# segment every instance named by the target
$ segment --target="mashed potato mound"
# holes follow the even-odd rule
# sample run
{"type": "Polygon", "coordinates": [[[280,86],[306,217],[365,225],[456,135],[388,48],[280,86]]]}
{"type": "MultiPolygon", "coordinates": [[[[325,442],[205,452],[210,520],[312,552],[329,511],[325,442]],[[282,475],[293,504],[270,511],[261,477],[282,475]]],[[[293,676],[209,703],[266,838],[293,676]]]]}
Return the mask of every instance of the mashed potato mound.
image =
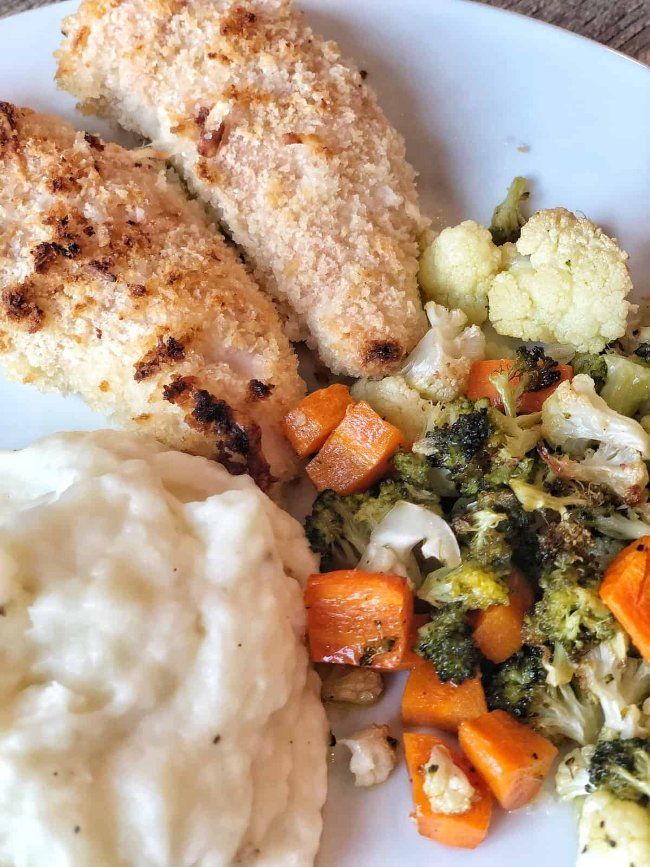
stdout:
{"type": "Polygon", "coordinates": [[[304,615],[300,583],[315,566],[301,528],[244,477],[234,478],[219,466],[122,432],[56,434],[19,452],[0,452],[0,864],[24,867],[211,867],[247,864],[289,867],[312,864],[318,844],[326,785],[327,726],[303,643],[304,615]]]}

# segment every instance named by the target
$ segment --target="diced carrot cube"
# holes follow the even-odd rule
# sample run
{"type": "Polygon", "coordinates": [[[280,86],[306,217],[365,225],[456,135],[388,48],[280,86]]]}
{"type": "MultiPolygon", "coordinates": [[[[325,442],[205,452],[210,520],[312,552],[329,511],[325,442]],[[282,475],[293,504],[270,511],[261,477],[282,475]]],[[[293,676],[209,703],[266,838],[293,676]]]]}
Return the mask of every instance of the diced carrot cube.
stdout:
{"type": "Polygon", "coordinates": [[[347,386],[342,384],[334,384],[328,387],[312,392],[300,401],[285,417],[283,423],[284,434],[298,455],[304,457],[314,454],[322,447],[326,440],[344,417],[348,407],[355,403],[347,386]]]}
{"type": "Polygon", "coordinates": [[[418,642],[418,630],[430,620],[429,614],[413,614],[412,626],[408,644],[408,651],[405,653],[401,667],[402,670],[409,670],[419,663],[422,659],[413,649],[418,642]]]}
{"type": "Polygon", "coordinates": [[[488,711],[484,692],[480,677],[469,679],[458,685],[448,682],[440,682],[432,662],[417,656],[409,674],[402,698],[401,716],[405,725],[429,726],[455,732],[458,728],[461,722],[479,717],[488,711]]]}
{"type": "Polygon", "coordinates": [[[366,490],[389,472],[391,459],[405,442],[403,435],[397,428],[385,421],[363,400],[347,408],[345,416],[326,441],[320,451],[307,466],[306,471],[318,490],[333,489],[337,494],[348,495],[366,490]]]}
{"type": "Polygon", "coordinates": [[[485,780],[502,807],[507,810],[517,809],[525,805],[537,795],[545,778],[550,770],[557,753],[557,748],[546,739],[501,710],[495,710],[475,719],[461,723],[459,730],[459,742],[466,756],[485,780]]]}
{"type": "Polygon", "coordinates": [[[522,631],[524,616],[533,603],[534,597],[529,583],[517,570],[513,570],[509,580],[509,604],[491,606],[484,610],[473,612],[471,618],[474,625],[473,637],[482,654],[488,659],[495,663],[503,662],[520,649],[523,643],[522,631]]]}
{"type": "Polygon", "coordinates": [[[368,573],[360,570],[344,570],[335,572],[313,575],[308,580],[305,596],[309,645],[312,661],[361,665],[384,670],[399,669],[409,648],[413,614],[413,596],[406,579],[400,576],[368,573]]]}
{"type": "Polygon", "coordinates": [[[644,536],[629,545],[617,555],[607,569],[599,591],[601,598],[630,637],[639,652],[647,662],[650,662],[650,536],[644,536]]]}

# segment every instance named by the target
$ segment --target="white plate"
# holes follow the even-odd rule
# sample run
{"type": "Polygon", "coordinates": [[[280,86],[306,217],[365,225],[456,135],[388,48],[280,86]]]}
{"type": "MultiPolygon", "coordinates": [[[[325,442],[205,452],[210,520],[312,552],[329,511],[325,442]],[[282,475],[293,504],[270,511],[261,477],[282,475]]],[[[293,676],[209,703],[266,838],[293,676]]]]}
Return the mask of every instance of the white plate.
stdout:
{"type": "MultiPolygon", "coordinates": [[[[554,28],[482,5],[451,0],[304,0],[313,27],[338,41],[368,74],[388,115],[406,136],[410,158],[420,172],[420,190],[425,210],[441,224],[468,217],[486,220],[515,173],[531,178],[535,207],[562,205],[581,211],[616,234],[630,254],[637,294],[650,290],[650,251],[647,246],[647,228],[650,211],[650,156],[647,120],[650,115],[650,76],[646,68],[618,54],[554,28]]],[[[403,765],[385,785],[369,791],[354,791],[341,754],[333,766],[322,849],[319,858],[320,867],[420,867],[437,860],[448,867],[495,867],[515,858],[529,867],[569,867],[576,857],[573,812],[546,800],[516,815],[496,814],[488,841],[474,854],[441,848],[418,837],[408,818],[411,797],[403,765]]],[[[75,115],[73,101],[54,87],[52,52],[58,43],[60,19],[76,5],[65,3],[0,21],[0,98],[39,109],[58,112],[95,131],[107,132],[100,122],[75,115]]],[[[54,430],[100,427],[106,423],[76,400],[41,395],[31,389],[0,381],[0,447],[17,447],[54,430]]],[[[333,719],[335,733],[343,736],[363,721],[389,721],[397,732],[400,684],[394,681],[382,701],[370,712],[333,719]]]]}

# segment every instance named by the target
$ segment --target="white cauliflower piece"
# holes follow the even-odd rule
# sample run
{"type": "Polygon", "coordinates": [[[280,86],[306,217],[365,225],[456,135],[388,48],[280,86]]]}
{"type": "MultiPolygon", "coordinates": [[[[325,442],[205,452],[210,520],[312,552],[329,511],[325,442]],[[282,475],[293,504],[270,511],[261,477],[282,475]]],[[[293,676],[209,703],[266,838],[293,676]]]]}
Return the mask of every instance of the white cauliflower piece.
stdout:
{"type": "Polygon", "coordinates": [[[444,519],[423,506],[401,501],[396,504],[373,530],[367,547],[357,567],[372,572],[385,572],[408,577],[419,569],[413,563],[413,549],[422,542],[422,557],[437,559],[447,566],[456,567],[461,565],[461,556],[458,542],[451,528],[444,519]]]}
{"type": "Polygon", "coordinates": [[[550,650],[546,649],[541,658],[542,665],[546,673],[546,683],[554,687],[564,686],[570,683],[576,671],[577,663],[573,662],[568,653],[561,643],[557,643],[554,647],[551,655],[550,650]]]}
{"type": "Polygon", "coordinates": [[[423,767],[423,790],[427,797],[434,813],[453,814],[461,814],[467,812],[478,797],[478,793],[472,785],[464,771],[455,763],[447,747],[443,745],[437,745],[432,748],[429,758],[423,767]]]}
{"type": "Polygon", "coordinates": [[[563,381],[546,400],[542,407],[542,436],[553,445],[564,447],[581,440],[593,440],[610,445],[618,449],[627,448],[634,449],[646,459],[650,459],[650,436],[639,423],[612,410],[607,404],[595,391],[593,380],[584,374],[579,374],[570,381],[563,381]]]}
{"type": "Polygon", "coordinates": [[[557,795],[563,800],[571,800],[584,796],[592,791],[589,774],[589,765],[595,749],[593,745],[578,747],[567,754],[558,767],[555,779],[557,795]]]}
{"type": "Polygon", "coordinates": [[[628,645],[624,633],[620,632],[612,639],[602,643],[588,653],[578,667],[577,675],[581,686],[589,691],[599,702],[604,716],[603,737],[617,736],[625,739],[633,737],[650,737],[650,664],[642,659],[627,655],[628,645]]]}
{"type": "Polygon", "coordinates": [[[355,775],[355,785],[365,787],[380,784],[386,780],[395,766],[397,758],[397,740],[391,737],[387,725],[378,725],[374,724],[355,733],[348,738],[340,739],[339,743],[343,744],[351,750],[350,770],[355,775]]]}
{"type": "Polygon", "coordinates": [[[575,867],[639,867],[650,864],[650,811],[637,803],[618,799],[603,789],[587,796],[582,803],[579,825],[579,853],[575,867]]]}
{"type": "Polygon", "coordinates": [[[586,455],[582,461],[571,460],[568,456],[558,457],[549,453],[546,449],[540,450],[544,460],[556,476],[565,479],[572,479],[609,488],[623,500],[631,505],[641,502],[645,497],[645,490],[650,480],[646,464],[637,450],[627,447],[619,448],[604,442],[595,450],[587,450],[586,455]]]}
{"type": "Polygon", "coordinates": [[[364,400],[381,416],[399,429],[410,442],[415,442],[426,434],[429,419],[434,409],[434,405],[424,398],[399,375],[394,375],[378,380],[361,379],[352,386],[351,393],[356,400],[364,400]]]}
{"type": "Polygon", "coordinates": [[[464,312],[471,323],[479,325],[487,319],[487,296],[491,280],[502,267],[502,251],[494,244],[489,229],[469,219],[456,226],[445,228],[424,251],[421,257],[418,279],[426,297],[449,308],[457,308],[464,312]]]}
{"type": "Polygon", "coordinates": [[[587,219],[578,217],[564,208],[538,211],[523,227],[516,247],[518,255],[506,269],[493,277],[488,294],[490,319],[498,333],[528,340],[571,344],[580,351],[599,352],[611,341],[625,334],[628,314],[636,308],[626,300],[632,286],[626,263],[628,257],[615,241],[587,219]]]}
{"type": "Polygon", "coordinates": [[[316,667],[321,680],[321,697],[324,702],[343,702],[360,705],[369,705],[375,703],[383,692],[384,686],[381,672],[365,667],[359,667],[344,665],[324,664],[316,667]]]}
{"type": "MultiPolygon", "coordinates": [[[[608,516],[597,516],[593,523],[595,528],[601,533],[612,538],[626,540],[633,540],[650,534],[650,524],[645,519],[645,515],[639,515],[639,508],[630,510],[625,514],[616,512],[608,516]]],[[[640,508],[647,509],[645,504],[640,508]]]]}
{"type": "Polygon", "coordinates": [[[408,357],[402,370],[402,374],[408,383],[422,395],[434,401],[451,402],[465,392],[472,362],[485,356],[485,338],[480,328],[475,325],[466,328],[467,318],[461,310],[449,310],[434,302],[429,302],[424,306],[430,323],[430,328],[408,357]]]}

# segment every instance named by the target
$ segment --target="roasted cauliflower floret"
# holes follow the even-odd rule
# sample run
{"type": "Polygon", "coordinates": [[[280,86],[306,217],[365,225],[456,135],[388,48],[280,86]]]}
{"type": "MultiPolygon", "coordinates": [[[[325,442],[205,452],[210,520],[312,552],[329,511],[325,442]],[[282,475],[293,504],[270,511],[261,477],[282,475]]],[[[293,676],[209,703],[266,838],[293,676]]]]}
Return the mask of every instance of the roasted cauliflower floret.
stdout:
{"type": "Polygon", "coordinates": [[[487,319],[487,298],[491,280],[502,267],[502,253],[494,243],[489,230],[475,221],[467,220],[454,227],[445,228],[425,249],[420,260],[419,281],[426,297],[447,307],[461,309],[472,324],[480,324],[487,319]]]}
{"type": "Polygon", "coordinates": [[[594,441],[620,449],[626,448],[634,450],[650,460],[650,435],[634,420],[622,415],[609,407],[603,398],[596,394],[593,379],[580,373],[570,381],[562,382],[542,405],[542,436],[553,445],[566,449],[575,449],[581,441],[594,441]]]}
{"type": "Polygon", "coordinates": [[[351,750],[350,770],[355,775],[355,785],[365,787],[380,784],[386,780],[396,765],[397,740],[390,735],[388,726],[374,724],[355,733],[348,738],[340,739],[339,743],[343,744],[351,750]]]}
{"type": "Polygon", "coordinates": [[[605,790],[600,790],[587,796],[582,804],[579,825],[579,853],[576,867],[639,867],[650,863],[650,810],[632,801],[620,800],[605,790]]]}
{"type": "Polygon", "coordinates": [[[400,429],[409,441],[414,442],[423,437],[426,432],[428,421],[433,409],[432,402],[421,397],[418,391],[407,383],[402,375],[394,375],[378,380],[361,379],[354,384],[351,390],[352,396],[358,400],[365,400],[382,417],[400,429]]]}
{"type": "Polygon", "coordinates": [[[571,344],[583,352],[600,352],[607,343],[625,334],[628,314],[635,308],[626,300],[632,286],[626,263],[628,255],[618,247],[617,242],[588,220],[561,208],[538,211],[523,227],[516,248],[518,255],[506,269],[492,279],[488,294],[490,320],[498,333],[528,340],[571,344]]]}
{"type": "Polygon", "coordinates": [[[402,370],[405,380],[423,396],[435,401],[451,402],[465,392],[472,362],[483,358],[485,353],[485,337],[477,325],[467,326],[467,316],[459,309],[450,310],[432,301],[424,306],[431,327],[408,357],[402,370]]]}
{"type": "Polygon", "coordinates": [[[423,789],[429,801],[433,812],[449,815],[466,813],[477,799],[478,794],[465,773],[453,760],[447,747],[441,744],[433,747],[428,760],[423,768],[424,780],[423,789]]]}

